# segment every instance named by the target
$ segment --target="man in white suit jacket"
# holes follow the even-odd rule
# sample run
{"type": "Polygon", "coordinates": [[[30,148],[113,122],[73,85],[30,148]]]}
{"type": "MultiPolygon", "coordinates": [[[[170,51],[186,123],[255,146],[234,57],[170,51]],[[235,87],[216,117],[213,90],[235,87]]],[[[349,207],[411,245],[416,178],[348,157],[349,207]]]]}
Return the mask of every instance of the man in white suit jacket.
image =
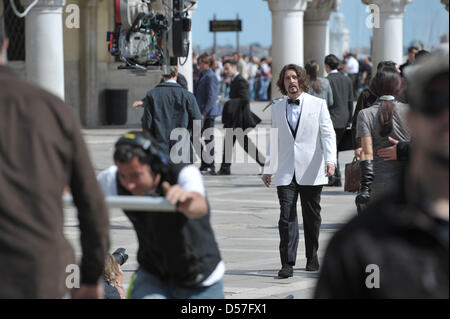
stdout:
{"type": "Polygon", "coordinates": [[[307,94],[307,79],[305,70],[297,65],[290,64],[285,66],[281,72],[277,85],[283,95],[289,96],[272,106],[272,128],[278,129],[278,138],[270,143],[262,180],[268,188],[272,181],[272,175],[275,174],[275,181],[280,204],[279,232],[280,236],[280,254],[282,267],[278,275],[282,278],[292,277],[295,263],[299,238],[299,234],[296,203],[299,195],[301,201],[307,261],[306,266],[306,271],[317,271],[319,267],[317,254],[321,221],[320,210],[320,198],[323,186],[328,184],[328,177],[334,175],[337,155],[335,133],[325,100],[307,94]]]}

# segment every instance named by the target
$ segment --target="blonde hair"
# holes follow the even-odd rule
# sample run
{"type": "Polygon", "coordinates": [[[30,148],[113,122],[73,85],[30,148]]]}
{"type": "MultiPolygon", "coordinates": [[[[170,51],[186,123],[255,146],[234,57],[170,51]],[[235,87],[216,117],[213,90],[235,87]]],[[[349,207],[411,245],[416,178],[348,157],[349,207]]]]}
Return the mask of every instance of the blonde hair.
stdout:
{"type": "Polygon", "coordinates": [[[107,254],[105,258],[104,278],[108,281],[108,283],[114,286],[115,286],[116,280],[118,276],[120,271],[118,262],[116,260],[111,254],[107,254]]]}
{"type": "Polygon", "coordinates": [[[178,67],[176,66],[171,66],[170,69],[170,74],[163,74],[162,77],[166,80],[172,78],[173,78],[178,75],[178,67]]]}

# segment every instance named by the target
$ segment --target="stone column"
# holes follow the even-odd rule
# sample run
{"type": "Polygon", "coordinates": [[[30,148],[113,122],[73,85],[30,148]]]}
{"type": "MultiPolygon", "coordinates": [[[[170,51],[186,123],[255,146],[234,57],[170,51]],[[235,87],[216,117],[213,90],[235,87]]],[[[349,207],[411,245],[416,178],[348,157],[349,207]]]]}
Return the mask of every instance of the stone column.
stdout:
{"type": "Polygon", "coordinates": [[[375,69],[379,61],[390,60],[400,64],[404,63],[403,58],[403,16],[405,11],[406,5],[412,2],[412,0],[362,0],[363,3],[367,5],[375,5],[376,10],[375,10],[374,15],[379,14],[379,25],[377,25],[375,16],[375,24],[373,28],[373,53],[372,51],[373,62],[375,69]]]}
{"type": "Polygon", "coordinates": [[[100,0],[85,0],[81,2],[81,13],[80,22],[81,26],[80,39],[80,118],[83,125],[87,127],[92,127],[99,124],[99,102],[98,83],[97,78],[98,74],[98,59],[97,50],[98,46],[97,25],[97,10],[100,0]]]}
{"type": "Polygon", "coordinates": [[[320,66],[320,75],[325,75],[324,64],[324,58],[330,53],[329,42],[330,42],[329,35],[329,21],[331,13],[338,10],[341,0],[314,0],[308,3],[307,9],[305,13],[304,29],[305,47],[304,51],[305,57],[305,62],[312,59],[317,61],[320,66]]]}
{"type": "Polygon", "coordinates": [[[284,65],[292,63],[299,65],[303,65],[304,59],[303,53],[304,48],[303,37],[303,19],[307,4],[310,0],[267,0],[272,14],[272,98],[278,98],[280,94],[276,86],[279,74],[284,65]]]}
{"type": "MultiPolygon", "coordinates": [[[[185,77],[187,81],[188,85],[188,90],[192,92],[193,92],[193,74],[192,55],[193,49],[192,36],[192,32],[189,32],[189,40],[190,44],[188,57],[186,58],[181,58],[181,62],[185,63],[183,64],[185,65],[179,65],[179,72],[183,74],[185,77]]],[[[192,16],[194,12],[197,8],[197,4],[196,4],[191,8],[189,10],[189,16],[192,20],[192,16]]]]}
{"type": "Polygon", "coordinates": [[[335,13],[333,20],[332,28],[330,31],[330,53],[336,55],[339,59],[343,59],[344,53],[350,51],[350,31],[346,28],[345,23],[345,16],[341,13],[335,13]]]}
{"type": "MultiPolygon", "coordinates": [[[[63,39],[63,7],[66,3],[66,0],[40,0],[32,9],[26,17],[25,28],[26,71],[28,80],[44,88],[64,100],[65,95],[64,80],[64,62],[63,39]]],[[[22,0],[24,7],[27,7],[34,1],[30,0],[22,0]]]]}

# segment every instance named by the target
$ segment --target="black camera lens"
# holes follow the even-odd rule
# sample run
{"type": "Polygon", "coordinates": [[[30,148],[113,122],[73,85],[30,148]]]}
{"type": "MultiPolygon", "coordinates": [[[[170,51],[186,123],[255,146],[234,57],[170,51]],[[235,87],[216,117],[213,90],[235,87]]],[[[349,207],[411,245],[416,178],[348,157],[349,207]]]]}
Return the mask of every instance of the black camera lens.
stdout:
{"type": "Polygon", "coordinates": [[[113,253],[112,254],[114,258],[115,258],[119,265],[123,265],[127,260],[128,259],[128,255],[126,253],[126,249],[124,248],[119,248],[113,253]]]}

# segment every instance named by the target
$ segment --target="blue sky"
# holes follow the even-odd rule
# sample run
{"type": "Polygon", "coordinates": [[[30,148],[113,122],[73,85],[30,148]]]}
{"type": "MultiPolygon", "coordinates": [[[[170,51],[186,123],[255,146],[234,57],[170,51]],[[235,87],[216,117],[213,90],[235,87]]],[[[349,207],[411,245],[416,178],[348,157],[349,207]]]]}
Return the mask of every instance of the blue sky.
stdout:
{"type": "MultiPolygon", "coordinates": [[[[193,16],[193,44],[204,48],[212,46],[214,36],[209,31],[209,20],[212,20],[215,12],[217,19],[235,19],[238,12],[243,22],[243,31],[240,36],[240,45],[246,45],[254,43],[259,43],[264,46],[269,46],[271,42],[271,16],[267,2],[260,0],[198,0],[198,7],[193,16]]],[[[404,46],[409,45],[413,40],[418,40],[427,45],[434,45],[438,43],[439,36],[444,33],[448,33],[449,27],[449,15],[439,0],[415,0],[407,6],[404,18],[404,46]]],[[[365,11],[366,7],[360,0],[342,0],[339,12],[344,13],[346,26],[351,31],[351,48],[364,46],[368,47],[370,43],[371,30],[365,27],[361,27],[369,14],[365,11]]],[[[236,45],[236,33],[217,33],[217,39],[218,45],[236,45]]]]}

